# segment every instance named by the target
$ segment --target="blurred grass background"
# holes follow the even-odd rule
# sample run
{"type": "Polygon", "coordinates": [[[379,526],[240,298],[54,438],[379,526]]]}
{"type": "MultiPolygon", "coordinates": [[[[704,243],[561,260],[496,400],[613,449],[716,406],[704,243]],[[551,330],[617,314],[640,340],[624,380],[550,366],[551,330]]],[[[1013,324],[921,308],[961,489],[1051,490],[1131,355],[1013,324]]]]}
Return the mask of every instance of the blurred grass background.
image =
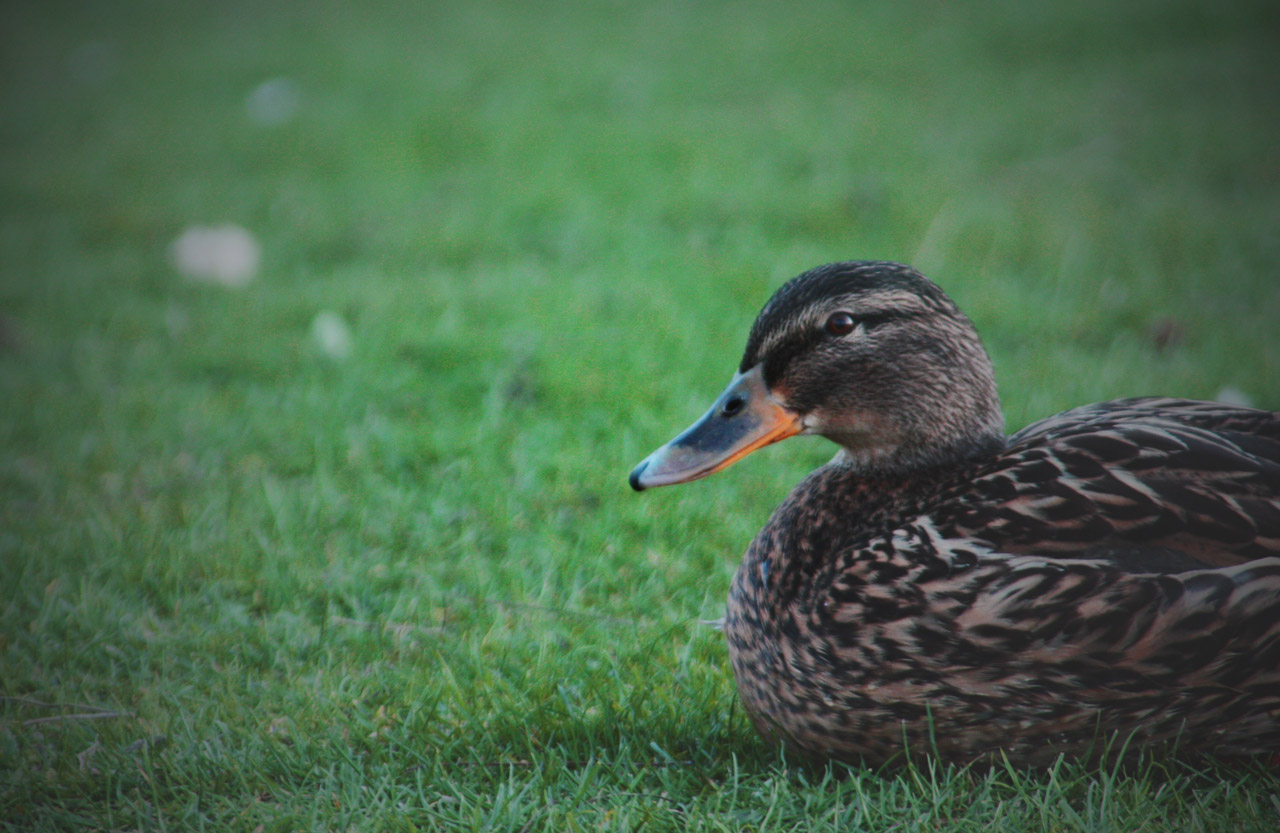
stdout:
{"type": "Polygon", "coordinates": [[[823,440],[789,442],[693,486],[635,497],[624,485],[630,466],[697,416],[732,373],[753,314],[781,281],[822,261],[869,258],[909,261],[941,283],[973,317],[994,356],[1011,429],[1068,406],[1124,395],[1232,396],[1280,409],[1280,57],[1274,4],[1185,2],[983,3],[484,2],[472,3],[21,3],[0,8],[0,820],[9,829],[449,829],[1274,830],[1280,809],[1274,774],[1153,767],[1133,776],[1064,765],[1051,773],[808,773],[787,768],[740,714],[720,635],[695,621],[718,616],[739,554],[793,481],[832,453],[823,440]],[[183,279],[170,248],[189,225],[229,223],[249,229],[262,249],[261,269],[243,289],[183,279]],[[349,329],[350,355],[329,355],[315,338],[317,315],[349,329]]]}

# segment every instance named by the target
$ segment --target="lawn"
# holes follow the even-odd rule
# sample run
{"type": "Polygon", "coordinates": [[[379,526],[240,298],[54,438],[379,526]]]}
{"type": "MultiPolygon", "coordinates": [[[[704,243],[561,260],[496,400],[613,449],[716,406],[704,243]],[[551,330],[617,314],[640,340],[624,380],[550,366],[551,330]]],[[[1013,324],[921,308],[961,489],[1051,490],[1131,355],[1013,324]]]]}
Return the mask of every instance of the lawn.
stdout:
{"type": "Polygon", "coordinates": [[[1274,4],[1188,2],[923,4],[798,2],[130,3],[5,4],[0,16],[0,820],[4,830],[446,830],[1271,831],[1280,826],[1280,778],[1273,771],[1151,762],[1126,772],[1065,762],[1048,772],[958,770],[921,764],[896,772],[800,769],[757,738],[740,710],[717,619],[740,553],[791,484],[833,452],[826,440],[792,440],[697,484],[635,496],[625,484],[631,466],[699,415],[735,369],[750,321],[783,280],[822,261],[873,257],[914,263],[946,288],[976,322],[994,356],[1010,429],[1069,406],[1125,395],[1227,396],[1280,410],[1280,74],[1274,4]],[[172,245],[189,226],[226,223],[246,228],[261,247],[260,268],[241,287],[184,278],[172,245]]]}

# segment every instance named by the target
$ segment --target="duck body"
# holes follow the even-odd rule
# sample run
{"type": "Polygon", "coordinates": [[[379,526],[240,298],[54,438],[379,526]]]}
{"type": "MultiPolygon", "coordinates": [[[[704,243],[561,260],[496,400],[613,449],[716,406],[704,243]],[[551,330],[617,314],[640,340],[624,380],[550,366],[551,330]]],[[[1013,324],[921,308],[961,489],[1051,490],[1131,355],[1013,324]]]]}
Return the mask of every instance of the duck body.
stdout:
{"type": "Polygon", "coordinates": [[[1272,415],[1175,400],[1130,400],[1083,408],[1030,427],[994,456],[907,477],[867,477],[838,460],[814,472],[795,489],[750,546],[732,584],[724,628],[740,694],[758,729],[808,758],[887,763],[911,749],[967,763],[998,749],[1021,763],[1046,766],[1061,754],[1085,758],[1127,741],[1136,750],[1162,744],[1189,754],[1258,755],[1280,749],[1280,558],[1273,557],[1280,517],[1262,537],[1245,512],[1275,512],[1274,501],[1253,494],[1260,488],[1275,490],[1278,462],[1256,459],[1213,425],[1267,428],[1280,456],[1280,421],[1272,415]],[[1192,539],[1222,544],[1206,557],[1239,564],[1216,567],[1186,553],[1192,539]],[[1178,503],[1162,497],[1184,490],[1195,497],[1178,503]]]}
{"type": "Polygon", "coordinates": [[[751,543],[731,585],[724,628],[741,699],[758,730],[807,759],[885,764],[919,753],[965,764],[1000,752],[1017,764],[1046,766],[1061,755],[1079,758],[1156,749],[1187,755],[1254,756],[1280,752],[1280,414],[1177,399],[1129,399],[1082,407],[1039,422],[1006,439],[1000,429],[989,362],[966,318],[919,273],[893,263],[850,263],[822,267],[786,285],[761,312],[735,380],[702,420],[638,466],[631,483],[640,488],[699,478],[784,435],[819,432],[843,445],[837,456],[798,484],[751,543]]]}

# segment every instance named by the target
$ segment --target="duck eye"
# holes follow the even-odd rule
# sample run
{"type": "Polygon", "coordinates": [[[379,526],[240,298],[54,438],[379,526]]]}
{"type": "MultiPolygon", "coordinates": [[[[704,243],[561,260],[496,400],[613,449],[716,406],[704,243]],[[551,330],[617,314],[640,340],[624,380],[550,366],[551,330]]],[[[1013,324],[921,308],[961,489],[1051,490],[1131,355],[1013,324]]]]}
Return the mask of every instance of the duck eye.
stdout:
{"type": "Polygon", "coordinates": [[[827,320],[825,324],[825,330],[830,334],[836,336],[843,336],[848,334],[853,331],[856,323],[852,315],[846,312],[835,312],[827,320]]]}

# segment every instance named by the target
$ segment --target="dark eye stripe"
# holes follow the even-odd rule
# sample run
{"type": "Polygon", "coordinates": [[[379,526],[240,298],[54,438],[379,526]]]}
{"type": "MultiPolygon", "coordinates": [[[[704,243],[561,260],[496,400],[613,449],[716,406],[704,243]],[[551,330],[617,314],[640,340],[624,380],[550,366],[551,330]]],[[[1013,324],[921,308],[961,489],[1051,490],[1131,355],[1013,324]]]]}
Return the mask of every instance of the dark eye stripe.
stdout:
{"type": "MultiPolygon", "coordinates": [[[[832,343],[832,336],[826,328],[826,318],[816,329],[800,330],[790,338],[774,345],[766,355],[762,356],[764,380],[771,388],[786,372],[788,367],[795,358],[816,348],[822,343],[832,343]]],[[[861,324],[867,331],[888,323],[922,318],[929,315],[929,311],[917,310],[908,311],[898,310],[884,310],[864,313],[849,313],[854,321],[855,327],[861,324]]]]}
{"type": "Polygon", "coordinates": [[[919,313],[891,310],[853,314],[855,325],[861,325],[867,329],[871,329],[890,322],[905,320],[916,317],[919,313]]]}
{"type": "MultiPolygon", "coordinates": [[[[764,383],[771,386],[786,373],[787,366],[798,356],[817,348],[819,344],[831,342],[832,333],[827,328],[828,317],[818,329],[802,330],[794,337],[774,346],[764,358],[764,383]]],[[[907,321],[927,316],[928,312],[917,310],[884,310],[876,312],[847,313],[854,321],[854,327],[861,325],[865,329],[870,330],[893,321],[907,321]]]]}
{"type": "Polygon", "coordinates": [[[858,327],[868,330],[875,328],[891,321],[896,321],[916,317],[915,313],[891,310],[863,313],[853,313],[841,310],[833,313],[826,320],[823,327],[826,333],[832,336],[840,337],[851,333],[858,327]]]}

